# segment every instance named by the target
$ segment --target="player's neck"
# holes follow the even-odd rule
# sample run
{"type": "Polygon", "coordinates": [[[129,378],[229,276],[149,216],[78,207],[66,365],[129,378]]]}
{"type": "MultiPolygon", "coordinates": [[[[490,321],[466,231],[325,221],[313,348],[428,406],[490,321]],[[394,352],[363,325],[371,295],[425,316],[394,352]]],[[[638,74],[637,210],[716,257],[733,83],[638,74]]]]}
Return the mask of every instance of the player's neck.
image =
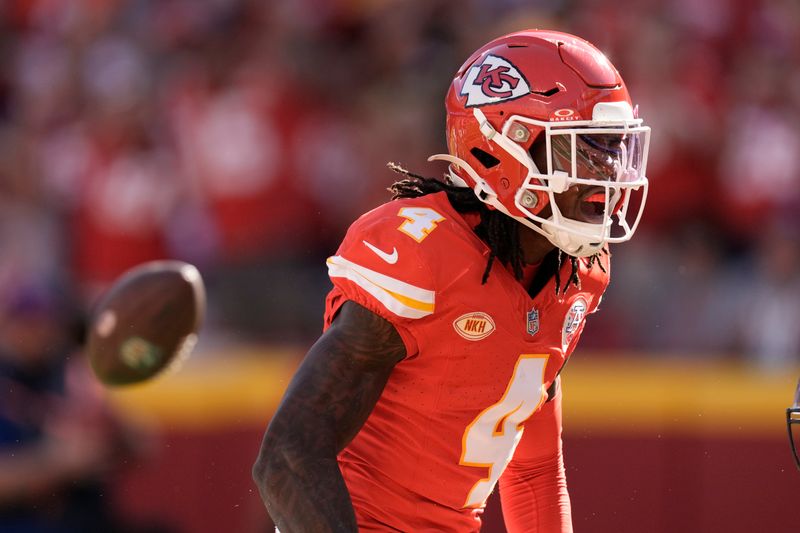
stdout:
{"type": "Polygon", "coordinates": [[[526,264],[523,268],[523,278],[521,282],[526,289],[527,290],[531,285],[542,263],[541,260],[540,262],[532,265],[526,264]]]}
{"type": "Polygon", "coordinates": [[[544,236],[525,226],[521,226],[519,231],[520,243],[523,254],[523,260],[526,265],[539,265],[545,257],[549,253],[556,247],[544,236]]]}

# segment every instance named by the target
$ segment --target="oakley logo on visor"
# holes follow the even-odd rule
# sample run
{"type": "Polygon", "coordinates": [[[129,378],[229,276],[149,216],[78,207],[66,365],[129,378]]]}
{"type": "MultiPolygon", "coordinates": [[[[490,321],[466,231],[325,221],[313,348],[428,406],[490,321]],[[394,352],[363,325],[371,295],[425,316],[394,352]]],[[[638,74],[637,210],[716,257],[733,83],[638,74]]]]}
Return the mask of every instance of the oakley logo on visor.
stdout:
{"type": "Polygon", "coordinates": [[[471,67],[466,76],[460,94],[467,97],[466,107],[473,107],[515,99],[530,93],[530,87],[527,81],[518,69],[506,59],[492,55],[487,55],[481,63],[477,63],[471,67]]]}

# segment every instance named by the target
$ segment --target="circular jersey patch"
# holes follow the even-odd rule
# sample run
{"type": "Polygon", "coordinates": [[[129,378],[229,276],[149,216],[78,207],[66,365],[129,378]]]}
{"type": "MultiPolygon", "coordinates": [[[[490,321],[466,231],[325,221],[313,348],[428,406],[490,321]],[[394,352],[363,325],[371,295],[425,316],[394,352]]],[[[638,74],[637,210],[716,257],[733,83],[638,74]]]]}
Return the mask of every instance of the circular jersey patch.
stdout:
{"type": "Polygon", "coordinates": [[[562,329],[562,349],[566,351],[585,318],[588,307],[586,300],[579,296],[571,305],[566,315],[562,329]]]}

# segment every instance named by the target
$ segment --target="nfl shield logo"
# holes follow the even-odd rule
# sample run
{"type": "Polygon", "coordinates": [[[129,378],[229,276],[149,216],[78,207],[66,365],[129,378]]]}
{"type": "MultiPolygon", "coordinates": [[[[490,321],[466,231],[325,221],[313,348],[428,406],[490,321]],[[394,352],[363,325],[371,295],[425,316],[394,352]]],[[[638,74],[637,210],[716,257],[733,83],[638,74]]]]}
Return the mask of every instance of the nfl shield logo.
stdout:
{"type": "Polygon", "coordinates": [[[539,330],[539,314],[537,308],[532,308],[527,314],[527,332],[531,335],[535,335],[539,330]]]}

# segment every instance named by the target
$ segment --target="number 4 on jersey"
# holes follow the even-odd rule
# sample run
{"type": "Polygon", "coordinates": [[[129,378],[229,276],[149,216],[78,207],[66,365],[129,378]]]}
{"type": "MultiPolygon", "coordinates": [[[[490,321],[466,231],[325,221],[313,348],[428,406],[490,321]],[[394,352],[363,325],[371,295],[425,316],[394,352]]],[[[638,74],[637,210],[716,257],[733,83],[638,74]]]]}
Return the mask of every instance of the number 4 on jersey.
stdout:
{"type": "Polygon", "coordinates": [[[417,242],[421,242],[431,232],[436,228],[438,223],[446,219],[436,211],[430,208],[421,207],[417,208],[405,207],[398,212],[398,216],[402,217],[406,219],[398,229],[415,239],[417,242]]]}
{"type": "Polygon", "coordinates": [[[480,480],[472,487],[463,507],[471,507],[483,505],[511,459],[523,432],[521,424],[539,409],[547,395],[543,385],[544,373],[548,356],[523,354],[517,361],[514,372],[503,396],[500,401],[481,412],[465,430],[460,464],[470,466],[488,468],[488,477],[480,480]]]}

